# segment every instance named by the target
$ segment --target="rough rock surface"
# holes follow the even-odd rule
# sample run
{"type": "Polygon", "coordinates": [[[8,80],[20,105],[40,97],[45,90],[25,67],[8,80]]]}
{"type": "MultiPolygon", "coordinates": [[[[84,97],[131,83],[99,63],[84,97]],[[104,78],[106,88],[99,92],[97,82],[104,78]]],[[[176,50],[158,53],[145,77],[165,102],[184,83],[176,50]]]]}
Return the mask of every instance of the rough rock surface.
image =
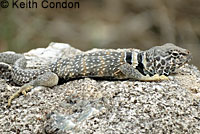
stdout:
{"type": "MultiPolygon", "coordinates": [[[[103,133],[109,134],[114,133],[116,134],[121,133],[186,133],[200,134],[200,73],[196,67],[186,64],[176,75],[170,76],[170,81],[154,82],[126,81],[116,81],[96,80],[88,78],[74,80],[51,88],[41,87],[36,87],[26,96],[22,96],[22,95],[14,100],[11,107],[7,109],[7,100],[9,96],[20,88],[16,86],[12,86],[4,80],[0,78],[0,133],[5,134],[49,134],[56,133],[60,134],[65,133],[78,133],[83,134],[94,133],[98,134],[103,133]]],[[[49,62],[53,62],[57,56],[58,57],[73,56],[74,54],[81,53],[81,51],[73,48],[66,44],[52,43],[47,49],[39,49],[33,50],[25,54],[29,60],[28,67],[34,67],[37,65],[41,66],[49,62]]]]}

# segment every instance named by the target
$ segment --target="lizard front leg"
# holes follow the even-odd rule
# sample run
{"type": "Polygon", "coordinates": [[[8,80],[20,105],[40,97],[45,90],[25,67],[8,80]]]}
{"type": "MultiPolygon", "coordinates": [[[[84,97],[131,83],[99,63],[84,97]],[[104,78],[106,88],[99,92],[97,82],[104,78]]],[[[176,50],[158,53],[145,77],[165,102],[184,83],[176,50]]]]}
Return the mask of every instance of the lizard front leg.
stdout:
{"type": "Polygon", "coordinates": [[[47,72],[47,73],[40,75],[34,80],[33,80],[26,84],[22,86],[19,90],[9,97],[8,102],[8,106],[12,106],[11,105],[12,100],[16,98],[22,93],[24,95],[26,95],[26,92],[30,91],[33,88],[37,86],[41,86],[50,87],[54,86],[58,84],[58,79],[59,79],[57,75],[56,74],[51,72],[47,72]]]}
{"type": "Polygon", "coordinates": [[[119,69],[125,76],[126,74],[126,77],[131,79],[143,81],[155,81],[168,80],[168,77],[164,75],[160,75],[156,74],[152,76],[146,75],[146,76],[142,74],[135,68],[129,64],[127,63],[124,64],[119,67],[119,69]]]}

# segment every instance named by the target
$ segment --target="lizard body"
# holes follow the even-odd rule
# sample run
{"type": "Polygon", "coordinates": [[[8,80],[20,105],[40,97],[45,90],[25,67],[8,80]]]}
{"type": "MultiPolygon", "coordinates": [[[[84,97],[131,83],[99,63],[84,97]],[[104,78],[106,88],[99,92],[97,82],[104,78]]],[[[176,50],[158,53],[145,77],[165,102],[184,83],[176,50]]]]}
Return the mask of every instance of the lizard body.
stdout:
{"type": "MultiPolygon", "coordinates": [[[[133,49],[124,49],[123,51],[113,50],[100,50],[92,52],[88,52],[76,55],[74,57],[62,59],[57,59],[57,61],[51,64],[46,67],[38,69],[26,69],[26,62],[25,57],[21,56],[18,58],[16,58],[12,69],[11,70],[12,79],[16,84],[23,85],[18,92],[17,92],[9,98],[8,105],[11,106],[11,101],[21,93],[26,94],[26,90],[27,91],[36,86],[44,86],[51,87],[57,85],[59,77],[68,80],[73,78],[96,77],[106,78],[113,79],[130,79],[144,81],[152,81],[167,80],[169,75],[176,72],[177,69],[186,63],[188,63],[191,58],[191,55],[189,51],[169,43],[161,46],[157,46],[145,51],[137,51],[133,49]]],[[[5,62],[0,57],[0,61],[5,62]]]]}

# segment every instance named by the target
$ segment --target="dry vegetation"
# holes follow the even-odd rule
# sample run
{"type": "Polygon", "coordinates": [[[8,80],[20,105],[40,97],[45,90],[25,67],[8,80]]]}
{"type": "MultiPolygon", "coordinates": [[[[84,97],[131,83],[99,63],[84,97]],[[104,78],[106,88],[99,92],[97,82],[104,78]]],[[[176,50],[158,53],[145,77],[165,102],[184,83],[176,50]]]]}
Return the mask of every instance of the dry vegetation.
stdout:
{"type": "Polygon", "coordinates": [[[38,47],[44,47],[53,41],[70,43],[71,45],[80,49],[85,50],[95,47],[102,48],[115,48],[134,47],[142,49],[146,49],[155,45],[159,45],[168,42],[174,43],[191,50],[193,54],[193,63],[200,67],[198,60],[200,48],[200,7],[199,9],[200,1],[198,0],[122,0],[80,0],[80,9],[44,9],[40,8],[36,9],[14,9],[10,8],[6,9],[0,9],[0,51],[12,50],[19,52],[24,52],[30,49],[38,47]]]}

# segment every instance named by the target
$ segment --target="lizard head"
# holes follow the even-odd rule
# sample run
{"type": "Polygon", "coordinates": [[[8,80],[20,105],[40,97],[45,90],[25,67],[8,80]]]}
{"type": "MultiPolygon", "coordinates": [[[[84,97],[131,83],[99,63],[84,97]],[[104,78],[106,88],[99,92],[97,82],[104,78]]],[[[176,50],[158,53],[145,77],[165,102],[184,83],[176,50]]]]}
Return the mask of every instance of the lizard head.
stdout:
{"type": "Polygon", "coordinates": [[[146,70],[150,70],[151,73],[153,69],[154,71],[152,72],[157,74],[164,75],[168,75],[171,73],[175,73],[177,69],[184,65],[184,64],[189,62],[191,59],[191,53],[186,49],[181,48],[170,43],[168,43],[161,46],[157,46],[150,49],[146,51],[146,70]]]}

